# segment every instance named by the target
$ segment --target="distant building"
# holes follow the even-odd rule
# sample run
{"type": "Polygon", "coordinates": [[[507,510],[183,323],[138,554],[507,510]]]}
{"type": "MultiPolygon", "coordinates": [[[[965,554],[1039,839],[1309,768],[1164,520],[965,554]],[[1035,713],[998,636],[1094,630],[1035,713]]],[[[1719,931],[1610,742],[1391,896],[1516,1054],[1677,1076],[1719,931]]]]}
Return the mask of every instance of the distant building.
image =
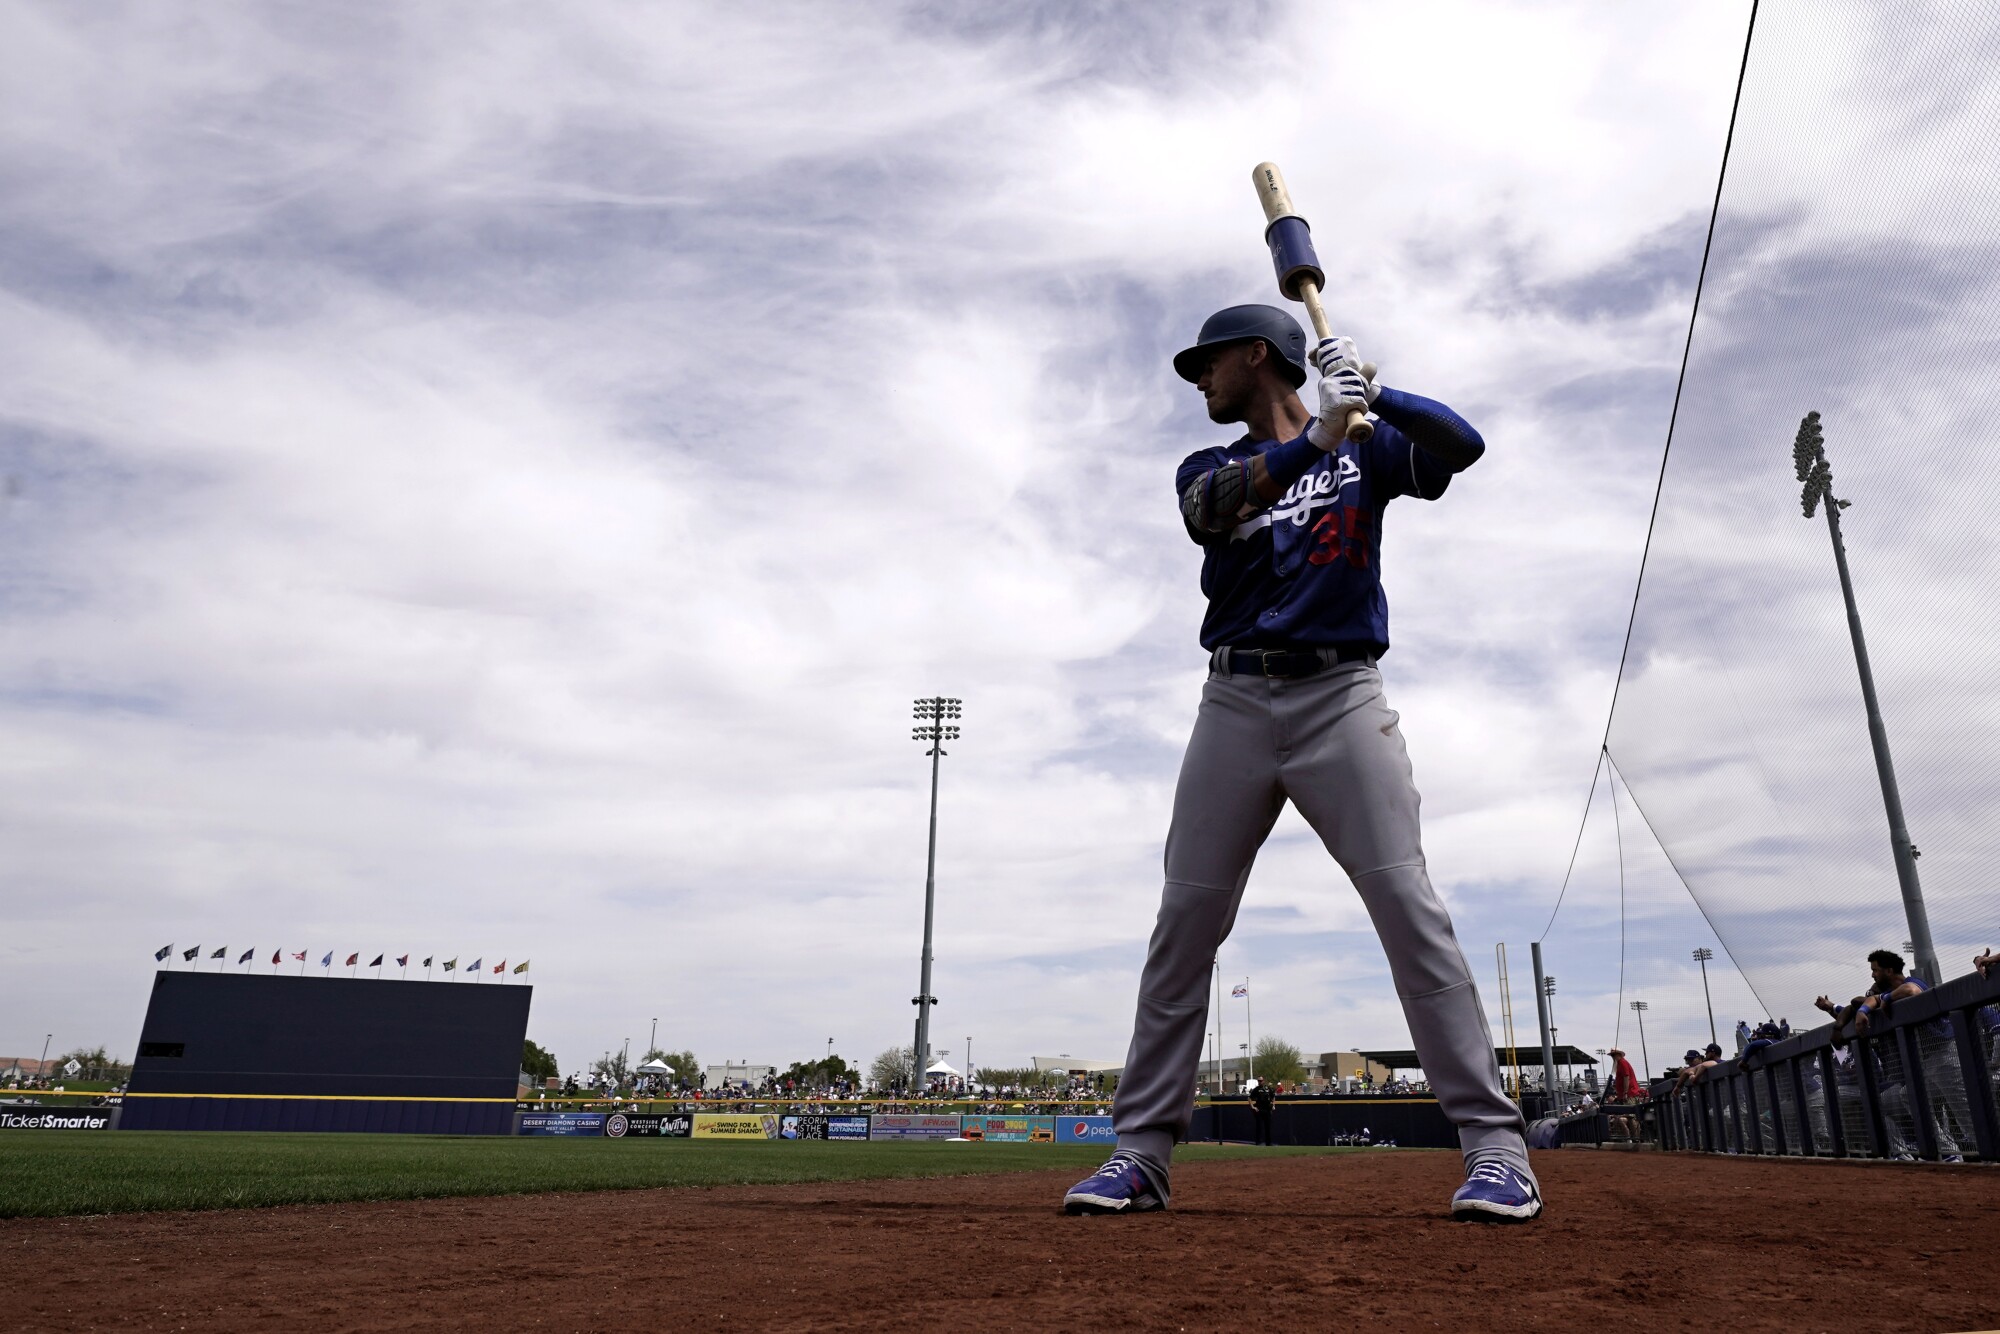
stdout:
{"type": "Polygon", "coordinates": [[[705,1067],[706,1087],[713,1090],[724,1087],[756,1086],[777,1075],[776,1066],[742,1063],[710,1064],[705,1067]]]}
{"type": "Polygon", "coordinates": [[[53,1076],[59,1069],[59,1061],[43,1061],[38,1058],[16,1057],[0,1057],[0,1084],[17,1083],[53,1076]]]}
{"type": "Polygon", "coordinates": [[[1066,1056],[1039,1056],[1031,1058],[1033,1068],[1040,1073],[1061,1070],[1073,1075],[1078,1074],[1113,1073],[1123,1070],[1123,1061],[1111,1061],[1091,1060],[1066,1056]]]}
{"type": "Polygon", "coordinates": [[[1344,1088],[1350,1085],[1382,1085],[1392,1076],[1388,1066],[1367,1059],[1361,1053],[1350,1051],[1324,1052],[1306,1061],[1308,1078],[1319,1084],[1330,1084],[1344,1088]]]}

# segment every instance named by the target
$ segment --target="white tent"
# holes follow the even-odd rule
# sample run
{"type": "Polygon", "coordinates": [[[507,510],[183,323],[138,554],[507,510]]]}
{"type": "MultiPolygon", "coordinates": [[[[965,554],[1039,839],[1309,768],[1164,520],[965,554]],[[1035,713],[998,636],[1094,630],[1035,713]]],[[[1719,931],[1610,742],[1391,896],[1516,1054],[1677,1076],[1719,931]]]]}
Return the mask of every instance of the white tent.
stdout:
{"type": "Polygon", "coordinates": [[[928,1067],[927,1074],[931,1076],[943,1076],[956,1078],[960,1073],[940,1056],[928,1067]]]}
{"type": "Polygon", "coordinates": [[[657,1058],[640,1065],[634,1072],[641,1075],[658,1076],[675,1076],[677,1072],[657,1058]]]}

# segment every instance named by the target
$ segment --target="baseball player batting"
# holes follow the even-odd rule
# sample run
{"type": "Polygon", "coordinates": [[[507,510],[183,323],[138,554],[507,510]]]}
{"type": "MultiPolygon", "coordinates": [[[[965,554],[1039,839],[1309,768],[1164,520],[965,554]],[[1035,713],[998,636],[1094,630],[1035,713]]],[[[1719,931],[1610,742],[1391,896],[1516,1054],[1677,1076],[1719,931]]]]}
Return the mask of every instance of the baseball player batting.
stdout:
{"type": "Polygon", "coordinates": [[[1426,873],[1412,769],[1376,663],[1391,645],[1380,568],[1382,516],[1394,497],[1436,500],[1485,450],[1480,434],[1445,405],[1373,382],[1348,338],[1324,338],[1310,355],[1320,374],[1316,415],[1297,396],[1307,377],[1306,337],[1300,325],[1281,309],[1253,304],[1218,311],[1172,364],[1202,394],[1211,420],[1248,427],[1234,443],[1195,452],[1179,466],[1174,485],[1188,536],[1203,548],[1201,586],[1209,601],[1200,636],[1211,666],[1179,778],[1165,850],[1165,889],[1140,982],[1134,1034],[1113,1109],[1118,1148],[1098,1172],[1065,1194],[1066,1213],[1138,1213],[1168,1208],[1172,1148],[1187,1134],[1205,1026],[1211,960],[1230,931],[1255,857],[1289,798],[1355,885],[1381,938],[1419,1059],[1445,1114],[1458,1128],[1468,1176],[1450,1203],[1455,1218],[1521,1222],[1537,1217],[1543,1205],[1526,1155],[1521,1114],[1503,1092],[1486,1017],[1448,916],[1426,873]]]}

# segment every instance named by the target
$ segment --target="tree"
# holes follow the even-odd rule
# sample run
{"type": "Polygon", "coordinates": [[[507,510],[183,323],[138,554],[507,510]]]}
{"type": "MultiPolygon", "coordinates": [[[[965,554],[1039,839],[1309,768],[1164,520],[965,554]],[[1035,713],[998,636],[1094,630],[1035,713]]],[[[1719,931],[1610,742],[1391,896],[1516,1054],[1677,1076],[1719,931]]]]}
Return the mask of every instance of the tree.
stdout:
{"type": "Polygon", "coordinates": [[[870,1068],[870,1079],[879,1090],[899,1084],[906,1089],[911,1089],[915,1067],[914,1045],[887,1049],[874,1059],[870,1068]]]}
{"type": "Polygon", "coordinates": [[[558,1061],[554,1054],[528,1039],[524,1043],[521,1070],[541,1082],[557,1077],[560,1073],[558,1061]]]}
{"type": "Polygon", "coordinates": [[[1257,1041],[1254,1053],[1254,1069],[1256,1078],[1261,1082],[1296,1084],[1304,1080],[1305,1073],[1302,1055],[1298,1048],[1275,1036],[1267,1036],[1257,1041]]]}
{"type": "Polygon", "coordinates": [[[631,1071],[627,1058],[622,1048],[591,1063],[590,1071],[594,1084],[608,1082],[615,1087],[624,1087],[629,1083],[631,1071]]]}
{"type": "Polygon", "coordinates": [[[100,1044],[94,1047],[80,1047],[53,1058],[50,1069],[56,1073],[50,1077],[62,1076],[63,1069],[72,1059],[81,1067],[77,1077],[89,1081],[121,1082],[129,1077],[131,1068],[129,1064],[117,1061],[110,1056],[106,1047],[100,1044]]]}
{"type": "Polygon", "coordinates": [[[778,1076],[780,1083],[790,1079],[801,1087],[809,1088],[830,1086],[842,1078],[858,1084],[861,1072],[847,1065],[843,1058],[836,1055],[808,1062],[795,1062],[778,1076]]]}
{"type": "Polygon", "coordinates": [[[640,1059],[640,1065],[658,1061],[666,1065],[674,1072],[672,1079],[675,1086],[684,1085],[689,1088],[698,1086],[700,1073],[696,1054],[690,1050],[676,1052],[653,1046],[640,1059]]]}

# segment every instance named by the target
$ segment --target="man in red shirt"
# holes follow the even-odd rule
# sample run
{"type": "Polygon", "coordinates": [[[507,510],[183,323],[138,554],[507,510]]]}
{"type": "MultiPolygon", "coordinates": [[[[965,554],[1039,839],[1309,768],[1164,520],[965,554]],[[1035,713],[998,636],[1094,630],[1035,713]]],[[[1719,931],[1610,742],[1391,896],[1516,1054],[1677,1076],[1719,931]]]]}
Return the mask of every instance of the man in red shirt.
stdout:
{"type": "MultiPolygon", "coordinates": [[[[1613,1068],[1607,1084],[1604,1100],[1607,1107],[1617,1104],[1630,1104],[1643,1101],[1642,1091],[1634,1069],[1622,1050],[1614,1048],[1607,1053],[1613,1060],[1613,1068]]],[[[1632,1141],[1638,1140],[1637,1119],[1630,1116],[1613,1115],[1610,1119],[1610,1128],[1615,1136],[1620,1133],[1632,1141]]]]}

